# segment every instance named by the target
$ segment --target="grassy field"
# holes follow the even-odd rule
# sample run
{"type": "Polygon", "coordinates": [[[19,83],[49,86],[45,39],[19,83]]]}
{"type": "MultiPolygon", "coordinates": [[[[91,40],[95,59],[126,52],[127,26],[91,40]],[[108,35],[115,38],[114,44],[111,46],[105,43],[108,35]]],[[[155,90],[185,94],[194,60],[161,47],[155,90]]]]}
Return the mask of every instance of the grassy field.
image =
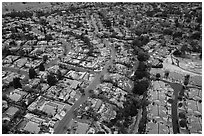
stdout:
{"type": "Polygon", "coordinates": [[[12,11],[16,11],[29,10],[35,10],[47,7],[51,7],[51,3],[49,2],[3,2],[2,5],[2,14],[12,11]]]}

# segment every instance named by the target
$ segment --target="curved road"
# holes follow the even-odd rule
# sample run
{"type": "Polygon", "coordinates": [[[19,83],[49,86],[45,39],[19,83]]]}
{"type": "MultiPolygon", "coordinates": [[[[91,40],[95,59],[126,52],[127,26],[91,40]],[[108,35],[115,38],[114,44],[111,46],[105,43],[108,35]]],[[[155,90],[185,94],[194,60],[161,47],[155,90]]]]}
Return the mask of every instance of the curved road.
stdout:
{"type": "Polygon", "coordinates": [[[167,68],[174,71],[176,70],[177,71],[181,71],[187,74],[189,74],[195,76],[200,76],[201,74],[191,71],[188,70],[183,68],[176,65],[174,65],[172,64],[172,60],[173,59],[177,59],[173,56],[173,52],[175,51],[172,51],[163,62],[163,66],[165,67],[169,67],[167,68]],[[171,56],[173,58],[171,60],[171,56]]]}
{"type": "MultiPolygon", "coordinates": [[[[106,70],[110,67],[109,66],[113,64],[113,60],[115,59],[115,52],[114,47],[111,47],[111,58],[106,64],[103,70],[98,74],[95,77],[92,81],[92,82],[85,90],[85,95],[80,97],[80,99],[76,102],[75,103],[71,108],[66,114],[64,117],[54,129],[54,134],[61,134],[66,133],[67,129],[66,130],[67,126],[74,116],[73,111],[86,101],[89,96],[89,90],[94,90],[97,85],[100,84],[100,80],[103,75],[109,71],[106,70]]],[[[61,56],[62,58],[65,52],[66,54],[70,49],[72,47],[68,46],[67,47],[67,42],[62,40],[63,45],[64,49],[64,53],[57,58],[51,61],[47,64],[46,63],[45,68],[52,66],[52,65],[57,63],[61,56]]],[[[22,80],[27,80],[29,78],[28,73],[29,72],[25,71],[19,69],[7,67],[3,67],[2,70],[6,71],[10,71],[17,72],[17,73],[25,75],[25,78],[22,80]]],[[[110,47],[107,41],[104,38],[104,44],[108,47],[110,47]]],[[[92,21],[95,22],[93,16],[92,17],[92,21]]],[[[97,28],[96,24],[94,22],[94,26],[97,28]]],[[[96,29],[95,31],[97,34],[98,30],[98,29],[96,29]]]]}
{"type": "MultiPolygon", "coordinates": [[[[113,64],[113,60],[115,59],[115,50],[113,46],[111,49],[111,58],[106,64],[104,68],[100,73],[96,75],[91,84],[85,90],[85,96],[83,96],[76,102],[75,103],[72,107],[66,114],[64,118],[62,119],[54,130],[55,130],[54,133],[57,134],[61,134],[66,133],[66,127],[72,119],[74,116],[73,111],[86,101],[89,96],[88,90],[94,90],[97,85],[100,84],[100,78],[106,73],[109,66],[113,64]]],[[[2,70],[7,71],[17,72],[17,73],[25,75],[24,79],[22,80],[27,80],[29,77],[28,72],[26,71],[15,68],[9,67],[2,67],[2,70]]],[[[46,67],[46,68],[52,65],[56,64],[59,59],[60,58],[57,58],[53,60],[44,66],[46,67]]],[[[69,52],[67,51],[71,49],[70,48],[69,46],[67,50],[67,48],[65,42],[63,43],[65,50],[65,52],[69,52]]],[[[104,44],[108,47],[110,47],[107,41],[104,38],[104,44]]],[[[64,55],[60,56],[61,57],[64,55]]]]}

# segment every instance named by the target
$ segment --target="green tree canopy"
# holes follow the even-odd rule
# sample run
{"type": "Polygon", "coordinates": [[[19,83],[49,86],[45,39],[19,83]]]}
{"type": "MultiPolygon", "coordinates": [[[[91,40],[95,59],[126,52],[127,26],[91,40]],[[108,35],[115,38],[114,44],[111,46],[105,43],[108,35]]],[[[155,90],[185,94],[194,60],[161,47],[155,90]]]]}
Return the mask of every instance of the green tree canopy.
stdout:
{"type": "Polygon", "coordinates": [[[141,61],[147,61],[150,57],[148,53],[146,52],[139,52],[139,53],[137,57],[138,60],[141,61]]]}
{"type": "Polygon", "coordinates": [[[57,82],[57,80],[55,76],[53,75],[55,74],[49,73],[47,76],[47,82],[49,86],[54,86],[57,82]]]}
{"type": "Polygon", "coordinates": [[[133,88],[133,92],[134,94],[143,95],[143,93],[147,91],[147,89],[149,86],[150,82],[146,79],[140,81],[136,81],[133,88]]]}

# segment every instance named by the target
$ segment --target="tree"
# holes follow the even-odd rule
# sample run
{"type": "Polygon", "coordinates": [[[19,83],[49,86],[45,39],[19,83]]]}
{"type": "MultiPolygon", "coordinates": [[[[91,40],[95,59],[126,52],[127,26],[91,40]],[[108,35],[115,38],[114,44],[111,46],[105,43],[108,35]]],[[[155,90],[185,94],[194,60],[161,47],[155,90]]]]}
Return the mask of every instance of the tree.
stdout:
{"type": "Polygon", "coordinates": [[[180,23],[179,25],[178,17],[175,21],[175,26],[178,27],[179,27],[180,23]]]}
{"type": "Polygon", "coordinates": [[[107,134],[103,131],[99,131],[97,132],[95,133],[97,134],[107,134]]]}
{"type": "Polygon", "coordinates": [[[145,35],[143,35],[139,37],[139,41],[140,40],[142,45],[146,45],[149,41],[149,36],[145,35]]]}
{"type": "Polygon", "coordinates": [[[147,16],[149,17],[153,17],[154,13],[155,15],[154,11],[149,11],[149,9],[146,13],[147,16]]]}
{"type": "Polygon", "coordinates": [[[40,63],[39,67],[39,71],[45,71],[45,68],[43,63],[40,63]]]}
{"type": "Polygon", "coordinates": [[[43,61],[45,64],[48,59],[48,56],[47,55],[43,55],[43,61]]]}
{"type": "Polygon", "coordinates": [[[156,76],[156,80],[159,80],[161,76],[160,73],[157,73],[156,76]]]}
{"type": "Polygon", "coordinates": [[[61,71],[58,69],[57,72],[57,79],[60,80],[63,78],[62,75],[61,71]]]}
{"type": "Polygon", "coordinates": [[[47,75],[47,82],[49,86],[53,86],[57,83],[56,76],[55,78],[54,74],[51,73],[47,75]]]}
{"type": "Polygon", "coordinates": [[[170,29],[164,29],[163,32],[163,34],[168,35],[172,35],[173,31],[170,29]]]}
{"type": "Polygon", "coordinates": [[[185,119],[183,119],[179,121],[179,125],[182,127],[186,127],[187,125],[187,123],[185,119]]]}
{"type": "Polygon", "coordinates": [[[22,86],[20,82],[20,78],[19,77],[15,77],[14,79],[13,77],[13,85],[15,89],[20,88],[22,88],[22,86]]]}
{"type": "Polygon", "coordinates": [[[47,22],[45,19],[42,18],[39,20],[39,24],[43,25],[41,26],[46,26],[47,22]]]}
{"type": "Polygon", "coordinates": [[[183,32],[179,31],[177,31],[173,33],[173,39],[177,38],[181,38],[183,34],[183,32]]]}
{"type": "Polygon", "coordinates": [[[136,104],[132,104],[130,107],[129,114],[129,116],[133,117],[137,115],[138,114],[138,110],[139,108],[136,104]]]}
{"type": "Polygon", "coordinates": [[[132,43],[133,49],[135,46],[139,47],[143,46],[142,45],[141,41],[137,38],[133,40],[132,43]]]}
{"type": "MultiPolygon", "coordinates": [[[[86,36],[81,36],[84,38],[82,38],[84,42],[84,43],[88,45],[88,47],[92,47],[91,46],[90,38],[86,36]]],[[[82,32],[82,34],[83,34],[83,33],[82,32]]]]}
{"type": "Polygon", "coordinates": [[[184,78],[184,85],[187,86],[189,82],[190,76],[191,75],[186,75],[184,78]]]}
{"type": "Polygon", "coordinates": [[[88,30],[86,28],[85,33],[87,36],[88,34],[88,30]]]}
{"type": "Polygon", "coordinates": [[[167,78],[169,77],[170,72],[167,70],[165,70],[164,77],[167,78]]]}
{"type": "Polygon", "coordinates": [[[2,51],[2,55],[7,55],[11,54],[11,52],[8,46],[3,46],[2,51]]]}
{"type": "Polygon", "coordinates": [[[145,78],[143,77],[149,78],[149,73],[146,71],[141,71],[137,70],[134,74],[134,79],[140,79],[145,78]]]}
{"type": "Polygon", "coordinates": [[[9,46],[16,46],[17,45],[15,41],[13,39],[11,42],[10,40],[9,46]]]}
{"type": "Polygon", "coordinates": [[[10,130],[8,125],[4,123],[2,125],[2,134],[8,134],[9,130],[10,130]]]}
{"type": "Polygon", "coordinates": [[[182,54],[183,53],[179,50],[177,50],[173,52],[173,55],[177,56],[181,56],[182,54]]]}
{"type": "Polygon", "coordinates": [[[195,52],[201,53],[202,51],[202,43],[197,40],[192,40],[190,43],[191,48],[192,50],[190,51],[195,52]]]}
{"type": "Polygon", "coordinates": [[[3,95],[2,96],[2,100],[5,100],[5,102],[8,98],[6,94],[5,94],[3,95]]]}
{"type": "Polygon", "coordinates": [[[136,46],[131,47],[133,48],[133,53],[134,55],[138,55],[139,52],[143,51],[143,49],[136,46]]]}
{"type": "Polygon", "coordinates": [[[133,93],[140,95],[144,95],[142,94],[147,91],[147,89],[149,86],[149,82],[146,78],[145,80],[135,82],[133,89],[133,93]]]}
{"type": "Polygon", "coordinates": [[[186,119],[186,114],[183,112],[179,112],[179,118],[184,119],[186,119]]]}
{"type": "Polygon", "coordinates": [[[115,119],[111,119],[109,124],[110,126],[111,127],[116,124],[117,120],[117,118],[113,118],[115,119]]]}
{"type": "Polygon", "coordinates": [[[36,77],[37,75],[37,73],[36,73],[34,68],[32,67],[30,68],[29,69],[29,78],[32,79],[36,77]]]}
{"type": "Polygon", "coordinates": [[[146,71],[148,67],[146,63],[141,61],[140,61],[138,66],[137,71],[146,71]]]}
{"type": "Polygon", "coordinates": [[[180,50],[183,55],[185,55],[187,51],[188,53],[189,50],[188,45],[185,44],[181,46],[180,50]]]}
{"type": "Polygon", "coordinates": [[[79,90],[79,91],[82,95],[83,97],[85,94],[85,90],[84,89],[80,87],[79,90]]]}
{"type": "MultiPolygon", "coordinates": [[[[51,34],[46,34],[45,36],[45,40],[48,42],[53,39],[51,34]]],[[[47,30],[44,29],[44,33],[47,33],[45,31],[47,30]]]]}
{"type": "Polygon", "coordinates": [[[107,27],[111,27],[111,21],[107,19],[105,19],[105,23],[107,27]]]}
{"type": "Polygon", "coordinates": [[[137,57],[138,60],[141,61],[147,61],[149,58],[150,57],[148,53],[146,52],[139,52],[138,56],[137,57]]]}
{"type": "Polygon", "coordinates": [[[10,29],[12,33],[18,33],[18,31],[17,27],[11,27],[10,29]]]}
{"type": "Polygon", "coordinates": [[[195,39],[199,40],[201,38],[202,34],[202,32],[198,31],[194,31],[190,37],[191,39],[195,39]]]}
{"type": "Polygon", "coordinates": [[[89,93],[92,98],[93,96],[94,98],[95,94],[93,90],[89,90],[89,93]]]}

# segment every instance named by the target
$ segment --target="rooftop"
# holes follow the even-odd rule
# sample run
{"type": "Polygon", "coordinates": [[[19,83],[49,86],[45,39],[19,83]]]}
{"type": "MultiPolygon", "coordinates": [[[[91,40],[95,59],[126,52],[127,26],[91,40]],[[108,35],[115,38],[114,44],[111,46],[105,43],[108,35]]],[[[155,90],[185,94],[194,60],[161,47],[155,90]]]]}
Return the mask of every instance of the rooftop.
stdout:
{"type": "Polygon", "coordinates": [[[5,114],[11,117],[12,117],[20,110],[16,107],[9,107],[9,108],[6,112],[5,110],[5,114]]]}
{"type": "Polygon", "coordinates": [[[36,122],[29,121],[24,128],[24,130],[28,131],[32,133],[38,134],[40,131],[40,129],[39,124],[35,123],[36,122]]]}
{"type": "Polygon", "coordinates": [[[75,134],[86,134],[87,129],[88,131],[89,125],[85,123],[82,123],[78,122],[78,126],[75,134]]]}

